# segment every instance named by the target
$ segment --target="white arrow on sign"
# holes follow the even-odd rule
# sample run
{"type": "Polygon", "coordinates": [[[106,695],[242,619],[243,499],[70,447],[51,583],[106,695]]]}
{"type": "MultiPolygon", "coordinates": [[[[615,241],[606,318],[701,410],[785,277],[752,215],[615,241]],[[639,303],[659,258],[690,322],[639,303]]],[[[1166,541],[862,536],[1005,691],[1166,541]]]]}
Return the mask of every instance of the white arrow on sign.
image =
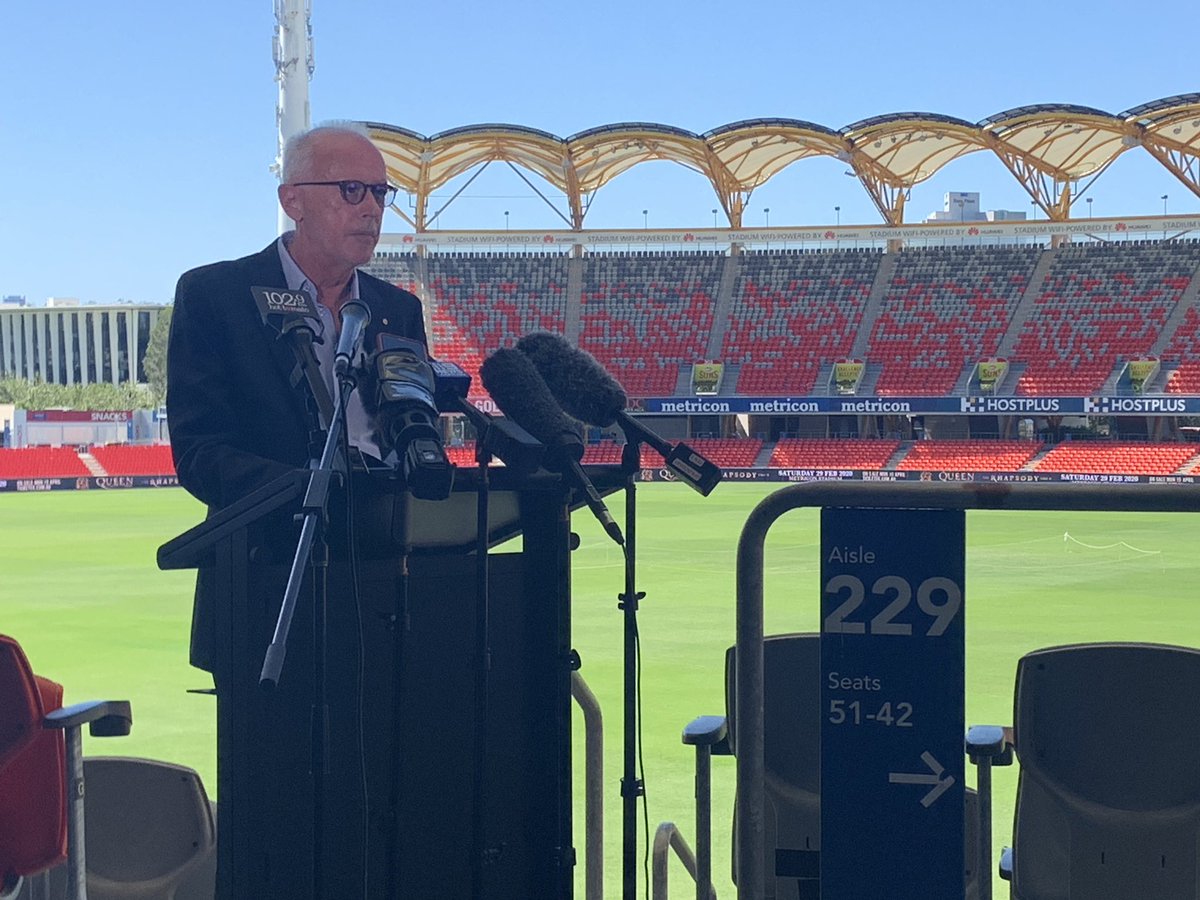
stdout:
{"type": "Polygon", "coordinates": [[[926,750],[921,754],[921,758],[929,768],[930,773],[889,773],[889,782],[899,784],[920,784],[933,785],[932,789],[920,800],[922,806],[929,808],[955,781],[954,776],[948,775],[943,779],[944,767],[926,750]]]}

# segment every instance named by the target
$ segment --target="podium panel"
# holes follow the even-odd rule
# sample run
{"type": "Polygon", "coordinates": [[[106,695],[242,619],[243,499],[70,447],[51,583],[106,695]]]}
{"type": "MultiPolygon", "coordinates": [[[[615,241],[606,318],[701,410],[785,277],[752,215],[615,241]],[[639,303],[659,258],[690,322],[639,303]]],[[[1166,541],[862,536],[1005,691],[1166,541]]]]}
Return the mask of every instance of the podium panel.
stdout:
{"type": "MultiPolygon", "coordinates": [[[[164,569],[200,565],[218,601],[213,624],[218,650],[214,667],[218,710],[219,898],[466,897],[572,897],[574,852],[571,846],[569,531],[567,496],[558,483],[519,493],[519,518],[503,535],[523,534],[520,551],[488,554],[489,661],[486,723],[477,723],[477,555],[462,546],[413,547],[408,541],[421,530],[401,496],[390,500],[397,541],[390,556],[377,545],[355,563],[356,579],[337,544],[325,576],[325,668],[314,665],[313,569],[302,586],[279,684],[269,693],[259,685],[260,668],[276,622],[289,567],[278,563],[257,565],[254,532],[221,513],[159,550],[164,569]],[[310,731],[320,680],[326,684],[325,740],[318,739],[322,808],[316,812],[310,731]],[[476,737],[483,733],[484,779],[476,779],[476,737]],[[480,835],[479,892],[474,892],[476,832],[480,835]]],[[[255,522],[252,503],[235,514],[255,522]]],[[[288,502],[276,491],[272,504],[285,510],[288,502]]],[[[378,516],[380,497],[369,500],[378,516]]]]}

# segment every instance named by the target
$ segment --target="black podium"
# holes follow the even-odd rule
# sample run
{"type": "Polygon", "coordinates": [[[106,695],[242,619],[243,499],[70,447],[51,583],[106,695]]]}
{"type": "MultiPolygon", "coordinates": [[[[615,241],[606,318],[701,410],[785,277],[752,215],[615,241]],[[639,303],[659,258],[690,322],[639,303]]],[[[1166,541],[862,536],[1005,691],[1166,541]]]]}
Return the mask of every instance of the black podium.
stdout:
{"type": "MultiPolygon", "coordinates": [[[[157,561],[163,569],[202,568],[217,602],[215,678],[218,707],[219,898],[313,897],[314,865],[319,868],[320,898],[571,898],[573,866],[571,799],[570,492],[557,477],[542,473],[521,479],[499,467],[489,472],[488,546],[521,536],[519,550],[488,553],[489,659],[486,723],[476,722],[477,470],[459,470],[454,493],[446,501],[416,501],[393,480],[370,472],[352,477],[355,559],[346,550],[344,509],[331,514],[326,591],[326,763],[321,781],[320,851],[314,864],[314,798],[309,720],[314,689],[311,568],[301,594],[278,687],[271,693],[259,686],[260,668],[273,631],[289,568],[278,551],[305,489],[304,473],[275,481],[160,547],[157,561]],[[485,733],[483,802],[476,822],[476,739],[485,733]],[[483,865],[477,869],[472,826],[482,835],[483,865]]],[[[603,491],[620,485],[620,473],[594,473],[603,491]]]]}

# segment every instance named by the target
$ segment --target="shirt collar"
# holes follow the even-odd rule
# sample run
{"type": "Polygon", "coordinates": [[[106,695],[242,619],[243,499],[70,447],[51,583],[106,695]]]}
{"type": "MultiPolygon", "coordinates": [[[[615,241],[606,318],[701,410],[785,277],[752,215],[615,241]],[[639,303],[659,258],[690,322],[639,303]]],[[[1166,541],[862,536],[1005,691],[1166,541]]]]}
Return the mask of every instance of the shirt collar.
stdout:
{"type": "MultiPolygon", "coordinates": [[[[290,254],[288,247],[296,232],[292,230],[286,232],[280,236],[277,242],[278,251],[288,289],[295,291],[304,290],[310,294],[314,301],[318,301],[318,293],[316,287],[305,274],[290,254]]],[[[349,289],[346,299],[359,299],[359,281],[357,268],[355,269],[350,280],[349,289]]]]}

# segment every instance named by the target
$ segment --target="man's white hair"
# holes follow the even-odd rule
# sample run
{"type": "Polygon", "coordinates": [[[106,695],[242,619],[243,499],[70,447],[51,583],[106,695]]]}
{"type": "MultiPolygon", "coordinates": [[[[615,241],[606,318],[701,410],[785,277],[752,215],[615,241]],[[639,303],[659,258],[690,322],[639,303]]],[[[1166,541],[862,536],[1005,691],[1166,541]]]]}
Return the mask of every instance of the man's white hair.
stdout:
{"type": "Polygon", "coordinates": [[[330,120],[319,124],[307,130],[299,132],[289,137],[284,146],[281,175],[281,182],[285,184],[291,183],[298,178],[305,177],[304,173],[310,171],[316,142],[322,135],[341,134],[352,134],[370,140],[369,131],[363,123],[350,120],[330,120]]]}

